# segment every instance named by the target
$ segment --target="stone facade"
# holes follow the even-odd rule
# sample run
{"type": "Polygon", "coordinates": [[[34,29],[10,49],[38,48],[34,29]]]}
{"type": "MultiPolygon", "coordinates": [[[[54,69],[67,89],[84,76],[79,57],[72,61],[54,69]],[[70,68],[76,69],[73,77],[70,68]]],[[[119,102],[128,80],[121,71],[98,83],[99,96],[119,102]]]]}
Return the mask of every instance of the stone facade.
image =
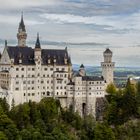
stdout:
{"type": "Polygon", "coordinates": [[[63,108],[68,108],[72,106],[74,111],[77,111],[82,116],[89,114],[95,116],[96,112],[96,99],[104,97],[106,93],[105,90],[106,85],[113,81],[113,70],[114,64],[111,59],[112,57],[112,53],[108,48],[104,53],[104,62],[102,62],[103,76],[98,77],[96,76],[87,76],[84,65],[81,65],[77,74],[73,74],[71,60],[68,53],[67,48],[62,50],[42,49],[39,38],[39,33],[37,36],[35,47],[33,48],[26,46],[26,38],[27,36],[23,19],[23,16],[19,25],[18,38],[18,46],[9,46],[5,42],[5,46],[0,62],[0,97],[2,98],[6,97],[6,98],[10,106],[14,100],[16,106],[17,105],[26,102],[30,100],[37,102],[39,102],[42,98],[47,97],[52,97],[60,100],[60,102],[63,108]],[[25,36],[19,37],[22,33],[25,36]]]}

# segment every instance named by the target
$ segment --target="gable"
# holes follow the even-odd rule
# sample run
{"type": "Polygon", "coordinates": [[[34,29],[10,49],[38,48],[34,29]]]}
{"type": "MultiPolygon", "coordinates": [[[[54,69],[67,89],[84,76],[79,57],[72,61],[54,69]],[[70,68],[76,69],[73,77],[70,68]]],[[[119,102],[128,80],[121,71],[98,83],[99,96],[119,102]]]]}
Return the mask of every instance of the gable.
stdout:
{"type": "Polygon", "coordinates": [[[11,61],[8,53],[6,47],[5,47],[1,57],[0,64],[11,64],[11,61]]]}

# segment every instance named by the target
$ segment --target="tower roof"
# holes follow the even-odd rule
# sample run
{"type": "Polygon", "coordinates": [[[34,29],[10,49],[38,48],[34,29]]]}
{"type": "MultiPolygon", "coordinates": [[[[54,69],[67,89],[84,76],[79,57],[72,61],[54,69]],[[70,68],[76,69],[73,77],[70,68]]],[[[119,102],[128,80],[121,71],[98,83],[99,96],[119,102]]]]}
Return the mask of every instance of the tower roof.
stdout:
{"type": "Polygon", "coordinates": [[[108,48],[103,52],[106,53],[112,53],[112,51],[108,48]]]}
{"type": "Polygon", "coordinates": [[[35,48],[41,48],[39,37],[39,33],[37,33],[37,38],[35,46],[35,48]]]}
{"type": "Polygon", "coordinates": [[[21,20],[19,24],[19,29],[23,29],[21,30],[26,32],[25,26],[23,18],[23,14],[22,12],[21,19],[21,20]]]}
{"type": "Polygon", "coordinates": [[[81,64],[80,68],[84,68],[84,66],[85,65],[81,64]]]}

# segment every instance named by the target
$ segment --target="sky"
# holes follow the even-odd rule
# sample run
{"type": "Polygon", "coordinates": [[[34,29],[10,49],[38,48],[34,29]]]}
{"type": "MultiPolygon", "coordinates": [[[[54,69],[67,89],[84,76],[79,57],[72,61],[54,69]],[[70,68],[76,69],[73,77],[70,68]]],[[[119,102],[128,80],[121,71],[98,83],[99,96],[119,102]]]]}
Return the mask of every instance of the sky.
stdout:
{"type": "Polygon", "coordinates": [[[12,44],[17,45],[17,40],[16,35],[21,16],[21,12],[23,11],[27,34],[28,34],[27,42],[29,46],[34,47],[34,43],[36,39],[37,32],[39,32],[43,48],[57,48],[64,49],[67,45],[73,64],[82,64],[94,66],[100,65],[100,62],[103,61],[103,51],[109,47],[113,52],[113,61],[115,61],[117,66],[123,66],[140,67],[140,0],[21,0],[0,0],[0,33],[1,47],[1,52],[4,46],[3,43],[6,38],[8,41],[8,45],[12,44]]]}

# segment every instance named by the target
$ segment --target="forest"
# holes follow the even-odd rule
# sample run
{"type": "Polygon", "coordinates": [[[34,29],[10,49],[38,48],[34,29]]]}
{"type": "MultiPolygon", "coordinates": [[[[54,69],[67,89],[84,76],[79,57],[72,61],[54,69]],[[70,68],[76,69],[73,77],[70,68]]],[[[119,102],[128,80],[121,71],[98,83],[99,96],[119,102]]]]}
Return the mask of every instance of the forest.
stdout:
{"type": "Polygon", "coordinates": [[[105,108],[103,111],[103,120],[98,120],[90,115],[86,116],[83,118],[80,117],[77,112],[74,112],[72,106],[67,110],[62,108],[59,101],[52,98],[44,98],[38,103],[30,101],[26,103],[15,106],[13,101],[11,110],[9,109],[9,105],[7,104],[6,99],[0,99],[0,140],[139,140],[140,138],[140,82],[136,85],[132,85],[128,79],[128,81],[125,89],[116,89],[114,85],[110,84],[107,88],[107,92],[109,93],[105,98],[106,101],[105,108]]]}

